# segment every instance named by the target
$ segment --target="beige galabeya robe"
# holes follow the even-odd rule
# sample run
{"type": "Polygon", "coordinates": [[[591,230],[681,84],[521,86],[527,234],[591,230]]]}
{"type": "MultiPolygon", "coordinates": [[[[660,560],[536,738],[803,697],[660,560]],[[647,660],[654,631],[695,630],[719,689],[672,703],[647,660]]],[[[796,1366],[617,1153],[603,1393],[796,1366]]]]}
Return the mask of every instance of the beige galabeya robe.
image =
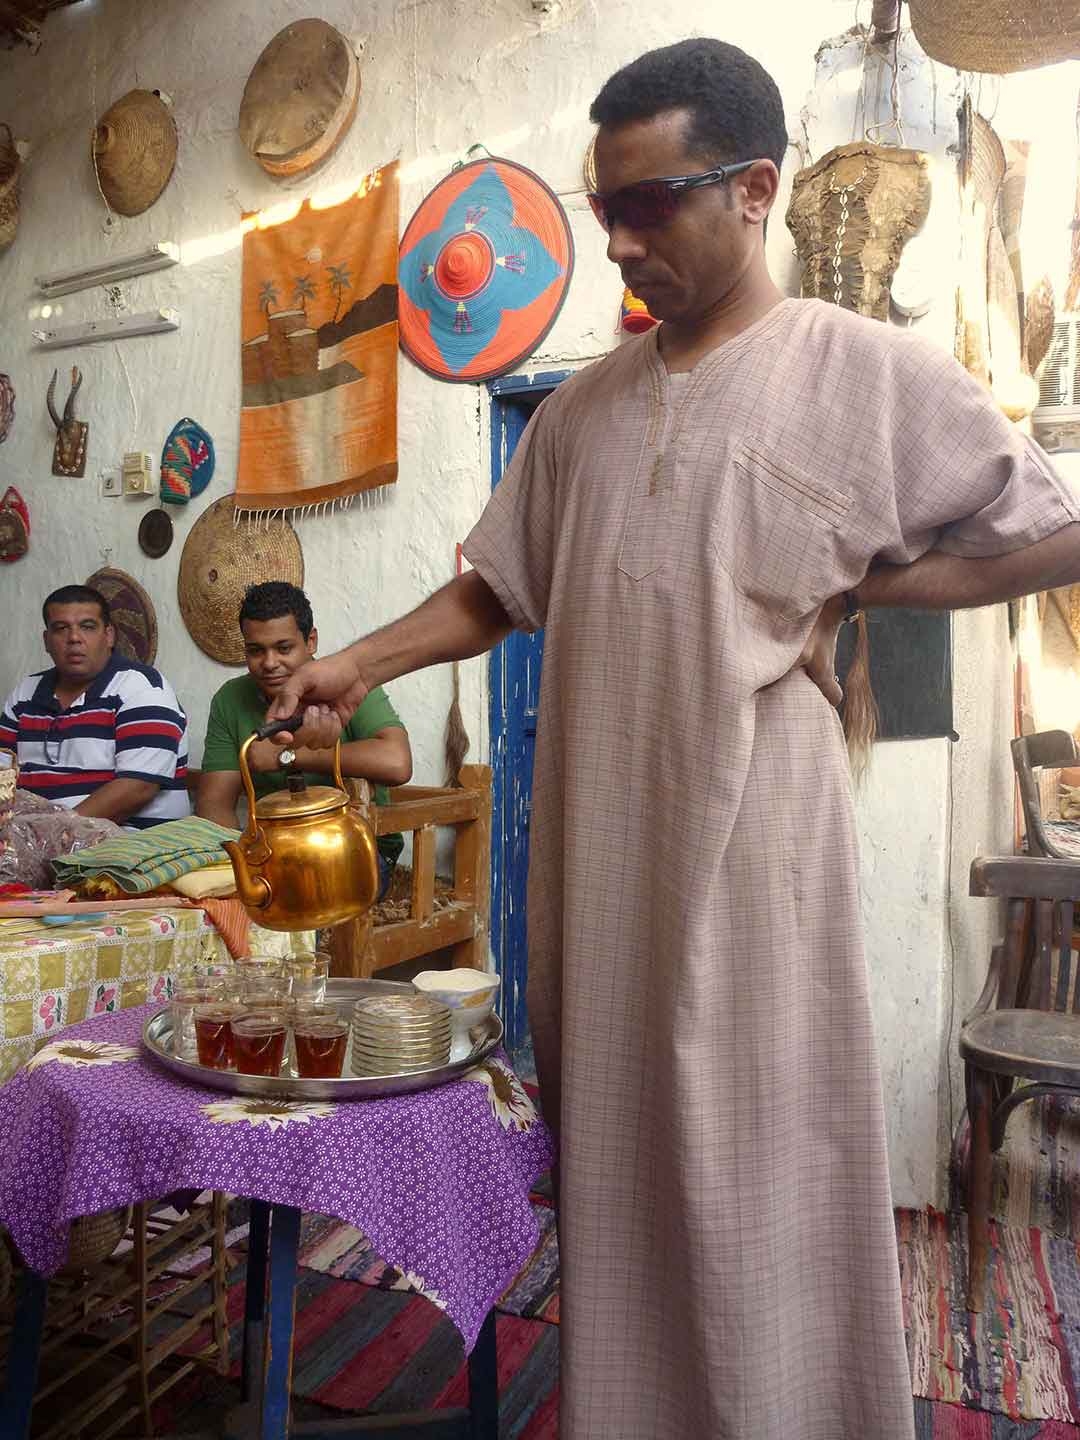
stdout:
{"type": "Polygon", "coordinates": [[[942,349],[912,334],[814,300],[786,300],[672,384],[651,331],[565,382],[541,406],[464,550],[519,628],[546,628],[535,773],[529,898],[529,1006],[545,1112],[561,1129],[562,1440],[912,1440],[912,1404],[903,1337],[882,1102],[859,917],[856,844],[848,766],[838,717],[796,662],[822,601],[860,581],[875,558],[908,563],[935,546],[963,556],[989,556],[1031,544],[1077,518],[1076,506],[1040,451],[1001,417],[992,400],[942,349]]]}

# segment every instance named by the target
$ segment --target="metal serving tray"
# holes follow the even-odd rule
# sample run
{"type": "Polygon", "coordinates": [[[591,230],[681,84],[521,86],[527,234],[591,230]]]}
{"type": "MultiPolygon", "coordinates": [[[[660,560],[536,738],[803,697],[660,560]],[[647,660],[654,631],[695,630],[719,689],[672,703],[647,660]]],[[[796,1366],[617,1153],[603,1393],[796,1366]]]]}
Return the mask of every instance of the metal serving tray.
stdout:
{"type": "MultiPolygon", "coordinates": [[[[153,1059],[183,1079],[195,1085],[248,1096],[319,1100],[353,1100],[376,1099],[429,1089],[450,1082],[489,1055],[503,1040],[503,1025],[495,1012],[471,1032],[474,1043],[470,1054],[441,1066],[418,1072],[361,1078],[351,1075],[351,1036],[341,1079],[302,1079],[285,1067],[277,1077],[254,1076],[212,1069],[173,1053],[172,1011],[167,1007],[147,1020],[143,1030],[143,1045],[153,1059]]],[[[357,998],[374,993],[415,993],[411,984],[381,980],[329,979],[326,1000],[349,1012],[357,998]]]]}

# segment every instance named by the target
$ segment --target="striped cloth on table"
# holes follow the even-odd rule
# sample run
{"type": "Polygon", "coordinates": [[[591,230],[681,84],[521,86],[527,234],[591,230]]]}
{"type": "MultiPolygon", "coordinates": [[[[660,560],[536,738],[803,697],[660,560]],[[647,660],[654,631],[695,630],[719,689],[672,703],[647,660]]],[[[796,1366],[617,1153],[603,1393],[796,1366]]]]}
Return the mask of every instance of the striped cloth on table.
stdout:
{"type": "Polygon", "coordinates": [[[93,847],[52,861],[57,885],[81,890],[91,878],[106,877],[126,894],[138,894],[152,891],[184,874],[211,864],[227,862],[222,841],[238,838],[238,832],[197,816],[158,825],[149,830],[111,839],[93,847]]]}

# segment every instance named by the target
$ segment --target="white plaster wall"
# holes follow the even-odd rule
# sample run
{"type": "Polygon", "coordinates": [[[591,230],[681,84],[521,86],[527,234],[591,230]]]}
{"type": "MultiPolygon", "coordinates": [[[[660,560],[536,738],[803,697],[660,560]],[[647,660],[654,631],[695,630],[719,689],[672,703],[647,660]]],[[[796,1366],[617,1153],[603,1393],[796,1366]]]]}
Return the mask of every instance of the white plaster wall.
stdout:
{"type": "MultiPolygon", "coordinates": [[[[645,9],[626,0],[321,0],[315,10],[351,37],[361,56],[363,88],[358,118],[346,141],[320,175],[283,184],[266,177],[243,151],[234,128],[244,81],[262,45],[289,20],[312,11],[283,0],[85,0],[50,17],[42,52],[0,54],[0,112],[31,145],[17,242],[0,260],[0,369],[12,374],[18,394],[16,428],[0,452],[0,487],[17,483],[32,511],[32,553],[16,565],[0,567],[0,690],[41,660],[37,606],[53,585],[83,578],[105,560],[133,572],[156,600],[161,635],[158,659],[189,707],[196,764],[210,695],[231,673],[199,653],[181,623],[174,596],[182,540],[202,507],[233,488],[239,395],[239,215],[284,199],[348,189],[366,171],[395,157],[402,159],[402,225],[428,189],[476,142],[538,170],[565,200],[578,246],[573,284],[560,318],[526,369],[584,364],[613,345],[620,284],[581,194],[589,101],[608,74],[644,49],[697,33],[717,33],[761,57],[782,87],[792,136],[808,142],[813,159],[854,135],[863,42],[836,40],[822,48],[815,91],[815,50],[854,19],[851,0],[787,0],[769,7],[687,0],[645,9]],[[159,238],[183,245],[181,267],[122,286],[130,311],[171,304],[182,313],[182,333],[43,356],[30,351],[33,275],[136,249],[159,238]],[[87,156],[94,119],[111,101],[137,83],[171,95],[182,142],[174,180],[151,211],[107,230],[87,156]],[[214,435],[219,467],[209,492],[173,517],[178,534],[168,557],[152,562],[136,546],[137,523],[149,501],[102,500],[94,477],[132,448],[158,455],[171,424],[187,413],[214,435]],[[52,435],[43,400],[51,368],[74,361],[86,372],[80,412],[92,425],[87,479],[66,481],[49,475],[52,435]]],[[[942,1093],[951,993],[967,995],[984,960],[986,922],[963,900],[969,856],[1003,839],[1009,677],[1002,617],[964,619],[957,629],[957,746],[953,750],[952,842],[949,846],[949,742],[881,745],[858,808],[864,848],[863,905],[886,1088],[893,1184],[898,1204],[940,1198],[942,1093]],[[945,961],[950,916],[956,956],[955,971],[945,961]],[[951,857],[952,906],[944,905],[951,857]]],[[[486,391],[432,381],[400,360],[398,483],[369,507],[298,523],[323,648],[335,646],[414,605],[452,574],[454,549],[483,506],[490,485],[486,391]]],[[[934,221],[949,231],[955,75],[926,66],[905,41],[901,89],[907,141],[928,149],[935,159],[934,221]]],[[[413,737],[417,779],[439,779],[451,677],[443,669],[397,681],[391,691],[413,737]]],[[[476,759],[488,753],[484,661],[464,665],[463,711],[476,759]]],[[[796,159],[793,150],[768,248],[779,283],[797,292],[797,270],[782,215],[796,159]]],[[[888,74],[871,56],[862,100],[870,118],[887,119],[888,74]]],[[[943,257],[939,303],[925,324],[951,345],[951,278],[943,257]]],[[[106,314],[105,295],[92,290],[63,300],[64,323],[106,314]]]]}
{"type": "MultiPolygon", "coordinates": [[[[403,161],[402,225],[426,192],[475,141],[537,169],[565,198],[577,240],[576,270],[567,304],[531,366],[574,365],[602,354],[614,343],[620,284],[581,193],[589,101],[608,73],[643,48],[718,26],[734,41],[760,53],[769,46],[770,26],[738,5],[677,4],[650,19],[629,3],[566,1],[541,11],[529,0],[417,1],[322,0],[316,11],[351,37],[361,56],[362,94],[357,120],[339,151],[317,176],[286,183],[272,181],[248,158],[235,132],[244,80],[261,48],[286,22],[307,11],[286,0],[218,0],[213,6],[182,0],[84,0],[50,17],[43,49],[0,54],[0,109],[29,144],[18,241],[0,260],[0,368],[11,374],[18,394],[15,430],[0,451],[0,480],[18,485],[32,510],[32,553],[16,566],[0,567],[0,609],[12,618],[0,658],[0,689],[42,660],[35,606],[54,584],[83,579],[106,560],[131,572],[154,597],[160,627],[159,660],[190,712],[193,763],[198,763],[209,696],[232,672],[205,657],[187,636],[175,604],[176,575],[184,538],[202,507],[232,488],[238,442],[240,213],[311,193],[328,194],[395,156],[403,161]],[[30,351],[34,275],[132,251],[161,238],[180,242],[185,260],[177,268],[122,285],[131,312],[168,304],[181,312],[182,332],[37,356],[30,351]],[[112,100],[138,84],[170,95],[181,138],[176,175],[149,212],[106,229],[87,153],[94,121],[112,100]],[[152,500],[100,499],[96,476],[130,449],[146,449],[156,462],[169,428],[184,413],[198,419],[215,438],[218,471],[206,495],[173,514],[177,537],[167,557],[153,562],[137,548],[136,525],[152,500]],[[87,478],[67,481],[50,475],[52,433],[43,400],[51,370],[75,361],[85,372],[79,412],[91,425],[87,478]]],[[[324,651],[412,607],[453,574],[454,548],[478,515],[490,486],[486,390],[435,383],[401,359],[399,381],[399,482],[368,508],[297,522],[324,651]]],[[[417,778],[441,779],[450,676],[446,669],[400,680],[391,691],[413,738],[417,778]]],[[[796,107],[810,78],[813,47],[841,7],[821,3],[793,8],[788,41],[770,62],[796,107]]],[[[463,665],[463,711],[476,758],[486,753],[485,662],[463,665]]],[[[59,301],[64,324],[108,313],[104,293],[95,289],[59,301]]]]}

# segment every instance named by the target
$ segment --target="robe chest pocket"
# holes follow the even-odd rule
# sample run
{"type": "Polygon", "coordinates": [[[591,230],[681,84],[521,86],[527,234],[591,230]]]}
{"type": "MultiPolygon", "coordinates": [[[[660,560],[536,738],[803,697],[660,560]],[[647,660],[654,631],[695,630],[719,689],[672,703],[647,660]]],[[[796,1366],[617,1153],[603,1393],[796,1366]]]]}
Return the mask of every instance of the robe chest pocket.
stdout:
{"type": "Polygon", "coordinates": [[[745,595],[770,610],[793,620],[817,608],[836,590],[835,574],[848,527],[852,495],[754,444],[742,444],[730,459],[713,528],[713,547],[719,561],[745,595]]]}

